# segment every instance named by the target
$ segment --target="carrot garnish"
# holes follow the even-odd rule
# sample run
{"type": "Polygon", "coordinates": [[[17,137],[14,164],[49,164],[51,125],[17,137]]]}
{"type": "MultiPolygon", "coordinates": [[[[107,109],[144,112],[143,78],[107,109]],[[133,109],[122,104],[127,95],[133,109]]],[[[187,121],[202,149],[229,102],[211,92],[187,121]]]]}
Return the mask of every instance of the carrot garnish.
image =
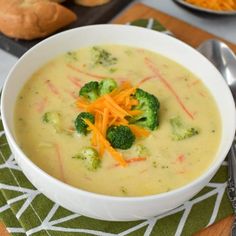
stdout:
{"type": "Polygon", "coordinates": [[[48,98],[46,97],[45,96],[42,100],[37,103],[36,104],[36,110],[40,113],[42,113],[43,112],[48,101],[48,98]]]}
{"type": "Polygon", "coordinates": [[[103,79],[106,77],[104,76],[92,74],[88,72],[83,71],[77,67],[74,66],[70,64],[67,64],[67,67],[77,72],[88,76],[91,77],[98,79],[103,79]]]}
{"type": "Polygon", "coordinates": [[[127,164],[125,160],[123,158],[122,154],[116,151],[110,144],[103,136],[102,134],[95,125],[92,124],[89,120],[85,119],[84,121],[93,132],[96,133],[97,136],[99,141],[103,144],[112,157],[117,161],[118,161],[121,166],[126,166],[127,164]]]}
{"type": "Polygon", "coordinates": [[[68,78],[72,84],[74,84],[76,87],[80,88],[81,87],[81,83],[79,79],[71,76],[68,76],[68,78]]]}
{"type": "Polygon", "coordinates": [[[84,101],[80,99],[78,99],[76,103],[76,105],[80,108],[86,108],[90,105],[84,101]]]}
{"type": "Polygon", "coordinates": [[[188,110],[181,99],[177,93],[171,85],[161,74],[157,68],[154,64],[149,58],[145,58],[145,61],[150,70],[151,70],[162,83],[172,94],[176,99],[180,106],[191,119],[194,119],[194,117],[192,113],[188,110]]]}
{"type": "Polygon", "coordinates": [[[50,91],[56,95],[59,95],[59,91],[58,90],[55,86],[56,85],[52,84],[53,83],[49,80],[46,80],[45,82],[50,90],[50,91]]]}
{"type": "Polygon", "coordinates": [[[105,137],[108,125],[109,113],[109,112],[108,108],[105,108],[104,110],[102,122],[102,133],[104,137],[105,137]]]}
{"type": "Polygon", "coordinates": [[[127,163],[131,163],[136,162],[144,161],[147,159],[144,157],[132,157],[134,158],[130,158],[126,160],[127,163]]]}
{"type": "Polygon", "coordinates": [[[129,125],[128,126],[135,135],[135,136],[140,137],[146,137],[151,133],[145,129],[140,127],[136,125],[131,124],[129,125]]]}
{"type": "Polygon", "coordinates": [[[182,154],[181,154],[177,157],[176,161],[179,163],[183,163],[185,160],[185,156],[182,154]]]}
{"type": "Polygon", "coordinates": [[[112,98],[107,94],[105,94],[104,97],[108,104],[112,106],[118,113],[123,115],[124,116],[122,117],[129,116],[129,113],[126,111],[116,103],[113,99],[114,98],[112,98]]]}
{"type": "Polygon", "coordinates": [[[151,80],[151,79],[155,78],[155,75],[151,75],[153,76],[148,76],[144,78],[138,83],[138,88],[140,86],[147,81],[151,80]]]}
{"type": "MultiPolygon", "coordinates": [[[[130,158],[126,160],[125,160],[127,164],[133,163],[137,162],[146,161],[146,158],[144,157],[132,157],[134,158],[130,158]]],[[[114,165],[116,166],[114,167],[117,167],[121,165],[118,163],[114,165]]]]}
{"type": "MultiPolygon", "coordinates": [[[[87,125],[89,130],[92,131],[91,144],[96,147],[99,152],[101,158],[106,150],[121,166],[126,166],[130,161],[126,162],[124,159],[122,154],[112,147],[106,136],[107,134],[107,129],[113,125],[121,125],[128,126],[136,137],[147,137],[150,132],[141,127],[133,124],[129,124],[127,117],[130,117],[142,114],[142,111],[137,109],[133,109],[133,106],[138,105],[138,100],[135,99],[133,95],[138,87],[136,86],[132,86],[130,82],[129,81],[121,83],[121,85],[110,93],[102,95],[94,101],[89,101],[79,98],[76,102],[77,107],[93,114],[95,118],[94,124],[88,120],[84,120],[87,125]]],[[[139,161],[145,159],[133,159],[139,161]]]]}
{"type": "Polygon", "coordinates": [[[55,151],[58,162],[59,167],[59,171],[61,176],[62,181],[65,182],[65,178],[63,166],[62,161],[62,157],[59,145],[58,144],[54,144],[55,151]]]}
{"type": "Polygon", "coordinates": [[[114,119],[113,117],[109,124],[109,127],[113,125],[114,125],[114,124],[116,121],[118,117],[114,117],[114,119]]]}
{"type": "Polygon", "coordinates": [[[133,116],[139,115],[143,113],[141,110],[131,110],[130,109],[129,114],[133,116]]]}

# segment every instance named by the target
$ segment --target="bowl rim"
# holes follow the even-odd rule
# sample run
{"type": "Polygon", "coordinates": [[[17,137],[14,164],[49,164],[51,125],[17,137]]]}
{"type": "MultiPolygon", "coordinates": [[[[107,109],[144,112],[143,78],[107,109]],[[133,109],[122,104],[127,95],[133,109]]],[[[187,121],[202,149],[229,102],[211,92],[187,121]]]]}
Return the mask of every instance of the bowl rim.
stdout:
{"type": "MultiPolygon", "coordinates": [[[[71,191],[76,192],[79,194],[85,195],[102,200],[120,202],[118,201],[127,202],[133,202],[148,201],[165,197],[172,197],[186,189],[193,187],[205,179],[212,174],[216,172],[225,158],[229,150],[234,137],[234,132],[232,132],[230,137],[228,137],[230,141],[230,146],[224,148],[224,155],[211,163],[209,167],[199,176],[187,184],[184,185],[169,191],[155,194],[140,196],[115,196],[92,192],[75,187],[60,180],[52,176],[45,171],[39,167],[21,150],[8,126],[7,120],[5,116],[5,109],[6,103],[5,99],[6,93],[6,89],[8,82],[11,78],[13,73],[18,66],[19,63],[27,57],[33,51],[37,48],[57,38],[75,31],[79,31],[88,30],[92,28],[102,27],[125,28],[129,28],[135,30],[149,31],[147,32],[153,31],[154,34],[158,34],[162,37],[170,37],[178,42],[182,46],[192,50],[193,53],[199,54],[206,63],[211,64],[211,70],[215,70],[215,73],[218,73],[220,77],[224,80],[222,76],[218,70],[201,54],[197,50],[180,40],[154,30],[131,25],[105,24],[100,24],[96,25],[92,25],[84,26],[68,30],[58,33],[43,40],[34,46],[30,49],[22,56],[18,59],[17,63],[13,66],[8,74],[3,86],[1,100],[1,111],[2,121],[5,133],[5,134],[9,140],[8,144],[11,143],[16,152],[20,154],[20,158],[24,161],[34,170],[45,177],[50,179],[51,181],[60,186],[71,191]]],[[[233,108],[235,104],[231,93],[229,88],[225,82],[224,90],[222,87],[222,90],[229,95],[231,102],[230,106],[233,108]]],[[[234,122],[234,131],[236,127],[236,112],[234,108],[234,113],[232,109],[232,113],[234,122]]]]}

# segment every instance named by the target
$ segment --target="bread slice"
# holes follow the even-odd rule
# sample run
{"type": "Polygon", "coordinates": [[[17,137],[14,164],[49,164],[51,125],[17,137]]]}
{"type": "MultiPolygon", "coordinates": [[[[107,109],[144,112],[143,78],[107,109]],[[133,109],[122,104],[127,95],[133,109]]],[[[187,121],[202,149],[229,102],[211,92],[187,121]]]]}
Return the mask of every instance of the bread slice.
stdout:
{"type": "Polygon", "coordinates": [[[81,5],[85,6],[92,7],[108,3],[109,2],[111,1],[109,0],[75,0],[75,3],[81,5]]]}
{"type": "Polygon", "coordinates": [[[19,39],[24,39],[28,40],[33,39],[44,37],[51,34],[61,28],[71,23],[76,20],[77,16],[73,12],[68,9],[57,3],[46,0],[0,0],[0,31],[7,36],[19,39]]]}

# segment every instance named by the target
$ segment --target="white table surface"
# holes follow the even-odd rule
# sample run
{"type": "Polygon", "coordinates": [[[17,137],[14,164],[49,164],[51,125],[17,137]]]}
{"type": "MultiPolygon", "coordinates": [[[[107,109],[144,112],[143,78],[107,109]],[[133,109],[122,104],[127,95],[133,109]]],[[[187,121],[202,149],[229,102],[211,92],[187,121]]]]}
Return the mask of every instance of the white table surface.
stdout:
{"type": "MultiPolygon", "coordinates": [[[[168,14],[183,20],[189,23],[205,30],[211,33],[219,36],[226,39],[231,42],[236,43],[236,16],[228,16],[223,17],[214,15],[200,14],[196,12],[193,12],[181,7],[172,0],[137,0],[134,2],[141,2],[147,5],[162,11],[168,14]]],[[[7,53],[0,49],[0,88],[1,88],[10,69],[17,62],[17,58],[7,53]]]]}

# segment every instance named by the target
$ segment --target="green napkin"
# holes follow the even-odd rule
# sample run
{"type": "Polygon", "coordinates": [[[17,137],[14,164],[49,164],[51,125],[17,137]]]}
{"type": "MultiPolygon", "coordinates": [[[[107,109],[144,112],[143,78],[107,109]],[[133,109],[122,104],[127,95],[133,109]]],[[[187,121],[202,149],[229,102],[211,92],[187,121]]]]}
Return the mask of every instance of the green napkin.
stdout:
{"type": "MultiPolygon", "coordinates": [[[[192,199],[186,202],[181,206],[165,214],[146,220],[127,222],[110,222],[92,219],[69,211],[61,207],[47,198],[37,190],[33,186],[24,175],[11,154],[3,129],[1,121],[0,122],[0,217],[6,225],[8,230],[12,235],[57,236],[89,235],[110,236],[139,236],[143,235],[148,236],[159,236],[184,235],[188,236],[213,223],[227,216],[233,212],[226,193],[227,177],[227,162],[224,162],[217,173],[208,185],[192,199]]],[[[129,24],[137,25],[165,32],[167,31],[160,23],[152,19],[147,20],[138,20],[129,24]]]]}

